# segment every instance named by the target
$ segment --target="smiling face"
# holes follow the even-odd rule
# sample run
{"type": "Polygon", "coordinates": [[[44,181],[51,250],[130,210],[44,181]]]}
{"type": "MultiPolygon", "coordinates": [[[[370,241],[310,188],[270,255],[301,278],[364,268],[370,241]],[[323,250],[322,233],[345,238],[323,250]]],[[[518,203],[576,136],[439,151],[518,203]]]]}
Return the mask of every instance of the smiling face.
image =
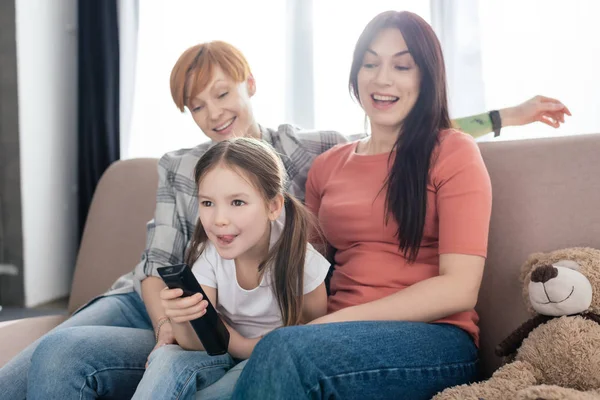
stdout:
{"type": "Polygon", "coordinates": [[[186,50],[178,59],[172,70],[170,79],[171,93],[174,102],[178,109],[183,112],[187,106],[197,126],[212,140],[217,142],[234,137],[253,137],[260,138],[260,130],[255,120],[252,109],[251,98],[256,93],[256,83],[245,58],[239,50],[226,42],[215,41],[195,45],[186,50]]]}
{"type": "Polygon", "coordinates": [[[420,88],[420,72],[399,29],[388,28],[381,31],[370,44],[364,55],[362,64],[357,76],[358,93],[360,102],[371,123],[371,132],[382,131],[395,133],[399,132],[402,122],[413,108],[419,96],[420,88]]]}
{"type": "Polygon", "coordinates": [[[553,251],[548,253],[536,253],[531,255],[521,268],[521,276],[523,295],[530,312],[553,316],[560,316],[588,312],[600,315],[600,250],[586,247],[573,247],[553,251]]]}
{"type": "Polygon", "coordinates": [[[552,264],[539,265],[532,270],[529,280],[528,289],[530,303],[534,310],[543,315],[554,316],[559,316],[575,314],[585,312],[590,306],[592,302],[593,292],[591,283],[586,276],[579,272],[580,266],[576,262],[568,260],[562,260],[552,264]]]}
{"type": "Polygon", "coordinates": [[[199,218],[208,238],[215,246],[220,256],[226,259],[236,259],[241,258],[261,261],[268,253],[270,234],[270,222],[277,219],[281,211],[282,202],[277,199],[266,201],[263,196],[251,182],[248,175],[236,169],[221,164],[206,173],[199,183],[199,218]]]}
{"type": "Polygon", "coordinates": [[[188,100],[188,106],[195,122],[209,139],[217,142],[234,137],[254,136],[256,124],[252,110],[251,99],[255,92],[255,82],[251,75],[246,81],[239,83],[224,73],[220,67],[214,67],[212,78],[204,90],[188,100]]]}

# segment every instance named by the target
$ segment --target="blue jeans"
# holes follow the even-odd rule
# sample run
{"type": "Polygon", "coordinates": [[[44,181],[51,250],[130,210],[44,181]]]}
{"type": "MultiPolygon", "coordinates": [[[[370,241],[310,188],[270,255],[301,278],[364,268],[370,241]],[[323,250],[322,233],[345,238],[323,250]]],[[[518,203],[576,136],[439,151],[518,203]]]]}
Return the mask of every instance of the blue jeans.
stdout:
{"type": "MultiPolygon", "coordinates": [[[[136,292],[99,298],[29,346],[2,368],[0,368],[0,386],[3,398],[18,400],[45,398],[83,399],[103,397],[110,398],[131,398],[144,374],[146,360],[154,345],[154,335],[151,323],[142,300],[136,292]]],[[[214,385],[208,387],[200,394],[203,399],[229,398],[234,384],[231,380],[222,379],[214,385]]],[[[231,376],[237,377],[238,372],[232,371],[231,376]]]]}
{"type": "Polygon", "coordinates": [[[258,343],[240,376],[233,395],[233,399],[290,399],[429,399],[444,388],[474,381],[477,377],[477,349],[471,337],[461,329],[450,325],[407,322],[375,322],[367,321],[289,327],[278,329],[269,334],[258,343]]]}
{"type": "Polygon", "coordinates": [[[195,399],[197,394],[199,399],[214,398],[230,398],[236,381],[246,361],[239,363],[227,354],[219,356],[209,356],[205,351],[187,351],[176,345],[167,345],[156,350],[150,355],[148,368],[138,386],[133,398],[142,400],[151,399],[165,400],[172,399],[195,399]]]}

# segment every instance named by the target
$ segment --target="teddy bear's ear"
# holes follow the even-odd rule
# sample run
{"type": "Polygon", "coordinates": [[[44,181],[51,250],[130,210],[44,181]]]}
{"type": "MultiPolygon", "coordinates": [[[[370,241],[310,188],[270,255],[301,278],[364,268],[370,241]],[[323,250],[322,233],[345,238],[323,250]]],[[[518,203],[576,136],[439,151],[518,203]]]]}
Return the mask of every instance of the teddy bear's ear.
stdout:
{"type": "Polygon", "coordinates": [[[521,272],[520,279],[522,283],[524,283],[527,276],[531,271],[532,267],[537,264],[544,258],[545,258],[545,254],[540,252],[536,253],[531,254],[521,268],[521,272]]]}

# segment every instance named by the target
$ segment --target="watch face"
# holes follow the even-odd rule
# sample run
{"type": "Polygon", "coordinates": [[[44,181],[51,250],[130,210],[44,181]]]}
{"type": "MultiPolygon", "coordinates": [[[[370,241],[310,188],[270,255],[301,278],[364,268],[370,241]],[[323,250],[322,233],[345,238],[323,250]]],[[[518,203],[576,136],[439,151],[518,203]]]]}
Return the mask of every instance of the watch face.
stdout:
{"type": "Polygon", "coordinates": [[[494,131],[494,137],[499,136],[502,124],[501,125],[501,120],[499,112],[500,111],[494,110],[489,113],[493,131],[494,131]]]}

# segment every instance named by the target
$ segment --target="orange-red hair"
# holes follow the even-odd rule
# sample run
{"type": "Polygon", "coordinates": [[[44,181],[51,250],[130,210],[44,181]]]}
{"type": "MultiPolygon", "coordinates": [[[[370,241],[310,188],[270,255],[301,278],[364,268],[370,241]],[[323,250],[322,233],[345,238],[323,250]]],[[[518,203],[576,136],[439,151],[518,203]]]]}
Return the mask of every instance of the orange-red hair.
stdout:
{"type": "Polygon", "coordinates": [[[195,97],[204,90],[213,77],[214,66],[220,67],[224,73],[237,82],[243,82],[250,76],[251,72],[247,61],[242,52],[230,44],[222,41],[213,41],[196,45],[187,49],[179,58],[172,70],[170,78],[171,94],[174,102],[180,111],[184,112],[184,107],[188,106],[188,100],[195,97]]]}

